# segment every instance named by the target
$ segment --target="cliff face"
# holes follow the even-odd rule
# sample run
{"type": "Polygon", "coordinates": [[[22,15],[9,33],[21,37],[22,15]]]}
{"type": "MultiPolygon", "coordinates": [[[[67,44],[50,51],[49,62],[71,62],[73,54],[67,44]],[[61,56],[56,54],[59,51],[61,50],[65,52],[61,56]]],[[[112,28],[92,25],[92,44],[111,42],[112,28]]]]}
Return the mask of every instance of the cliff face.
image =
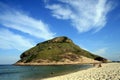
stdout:
{"type": "Polygon", "coordinates": [[[101,61],[103,60],[107,60],[99,56],[93,54],[87,51],[82,49],[78,46],[74,44],[72,40],[68,38],[63,36],[64,37],[57,37],[47,41],[40,43],[39,43],[34,47],[28,50],[21,54],[20,58],[22,58],[15,64],[31,63],[31,65],[35,63],[43,64],[45,63],[49,64],[54,63],[52,64],[59,63],[63,64],[70,63],[82,63],[86,62],[83,60],[87,58],[88,62],[91,63],[97,60],[101,61]]]}

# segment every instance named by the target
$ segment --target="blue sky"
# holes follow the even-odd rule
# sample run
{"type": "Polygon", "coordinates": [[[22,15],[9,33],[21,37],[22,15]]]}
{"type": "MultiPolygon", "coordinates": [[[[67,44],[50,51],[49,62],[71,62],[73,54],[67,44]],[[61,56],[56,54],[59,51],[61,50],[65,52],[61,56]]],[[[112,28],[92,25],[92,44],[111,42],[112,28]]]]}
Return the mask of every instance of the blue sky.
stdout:
{"type": "Polygon", "coordinates": [[[20,59],[19,57],[21,53],[30,48],[34,46],[38,43],[53,38],[57,36],[67,36],[71,39],[78,45],[82,48],[87,50],[93,53],[104,57],[111,60],[120,60],[120,36],[119,38],[120,32],[120,2],[119,0],[0,0],[0,64],[12,64],[16,62],[16,61],[20,59]]]}

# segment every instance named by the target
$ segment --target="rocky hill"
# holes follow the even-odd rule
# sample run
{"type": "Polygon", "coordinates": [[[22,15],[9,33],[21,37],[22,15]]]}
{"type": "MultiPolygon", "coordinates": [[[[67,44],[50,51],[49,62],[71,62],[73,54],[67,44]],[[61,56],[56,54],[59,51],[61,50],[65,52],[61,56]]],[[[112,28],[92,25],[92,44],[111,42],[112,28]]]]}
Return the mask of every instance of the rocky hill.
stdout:
{"type": "Polygon", "coordinates": [[[72,40],[67,37],[63,36],[61,37],[57,37],[47,41],[40,43],[39,43],[34,47],[28,50],[21,54],[20,58],[21,58],[17,63],[16,61],[16,65],[51,65],[55,64],[53,65],[60,64],[71,64],[86,63],[92,63],[100,61],[104,61],[104,63],[107,59],[101,57],[97,55],[95,55],[85,50],[84,50],[78,46],[74,44],[72,40]]]}

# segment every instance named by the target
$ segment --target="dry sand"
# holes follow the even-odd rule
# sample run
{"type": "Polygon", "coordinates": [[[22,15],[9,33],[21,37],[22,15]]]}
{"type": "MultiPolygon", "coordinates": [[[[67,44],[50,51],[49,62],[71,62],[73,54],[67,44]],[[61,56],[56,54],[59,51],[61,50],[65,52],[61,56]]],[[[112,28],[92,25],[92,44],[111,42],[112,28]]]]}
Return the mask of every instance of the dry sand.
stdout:
{"type": "Polygon", "coordinates": [[[45,80],[120,80],[120,63],[105,63],[107,64],[102,64],[102,67],[96,68],[98,67],[94,67],[89,69],[76,72],[64,75],[50,78],[42,79],[45,80]]]}

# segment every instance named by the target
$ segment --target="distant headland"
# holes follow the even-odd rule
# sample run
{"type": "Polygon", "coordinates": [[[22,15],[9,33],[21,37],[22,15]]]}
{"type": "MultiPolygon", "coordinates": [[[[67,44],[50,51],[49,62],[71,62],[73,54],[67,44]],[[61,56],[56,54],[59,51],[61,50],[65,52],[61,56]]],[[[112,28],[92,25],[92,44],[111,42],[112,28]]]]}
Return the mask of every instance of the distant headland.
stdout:
{"type": "Polygon", "coordinates": [[[106,62],[108,60],[100,56],[93,54],[88,51],[85,50],[81,48],[75,44],[74,43],[72,40],[65,36],[60,36],[62,37],[57,37],[50,40],[45,41],[37,44],[37,45],[26,51],[21,54],[20,57],[21,59],[14,64],[17,65],[58,65],[75,64],[92,63],[106,62]]]}

